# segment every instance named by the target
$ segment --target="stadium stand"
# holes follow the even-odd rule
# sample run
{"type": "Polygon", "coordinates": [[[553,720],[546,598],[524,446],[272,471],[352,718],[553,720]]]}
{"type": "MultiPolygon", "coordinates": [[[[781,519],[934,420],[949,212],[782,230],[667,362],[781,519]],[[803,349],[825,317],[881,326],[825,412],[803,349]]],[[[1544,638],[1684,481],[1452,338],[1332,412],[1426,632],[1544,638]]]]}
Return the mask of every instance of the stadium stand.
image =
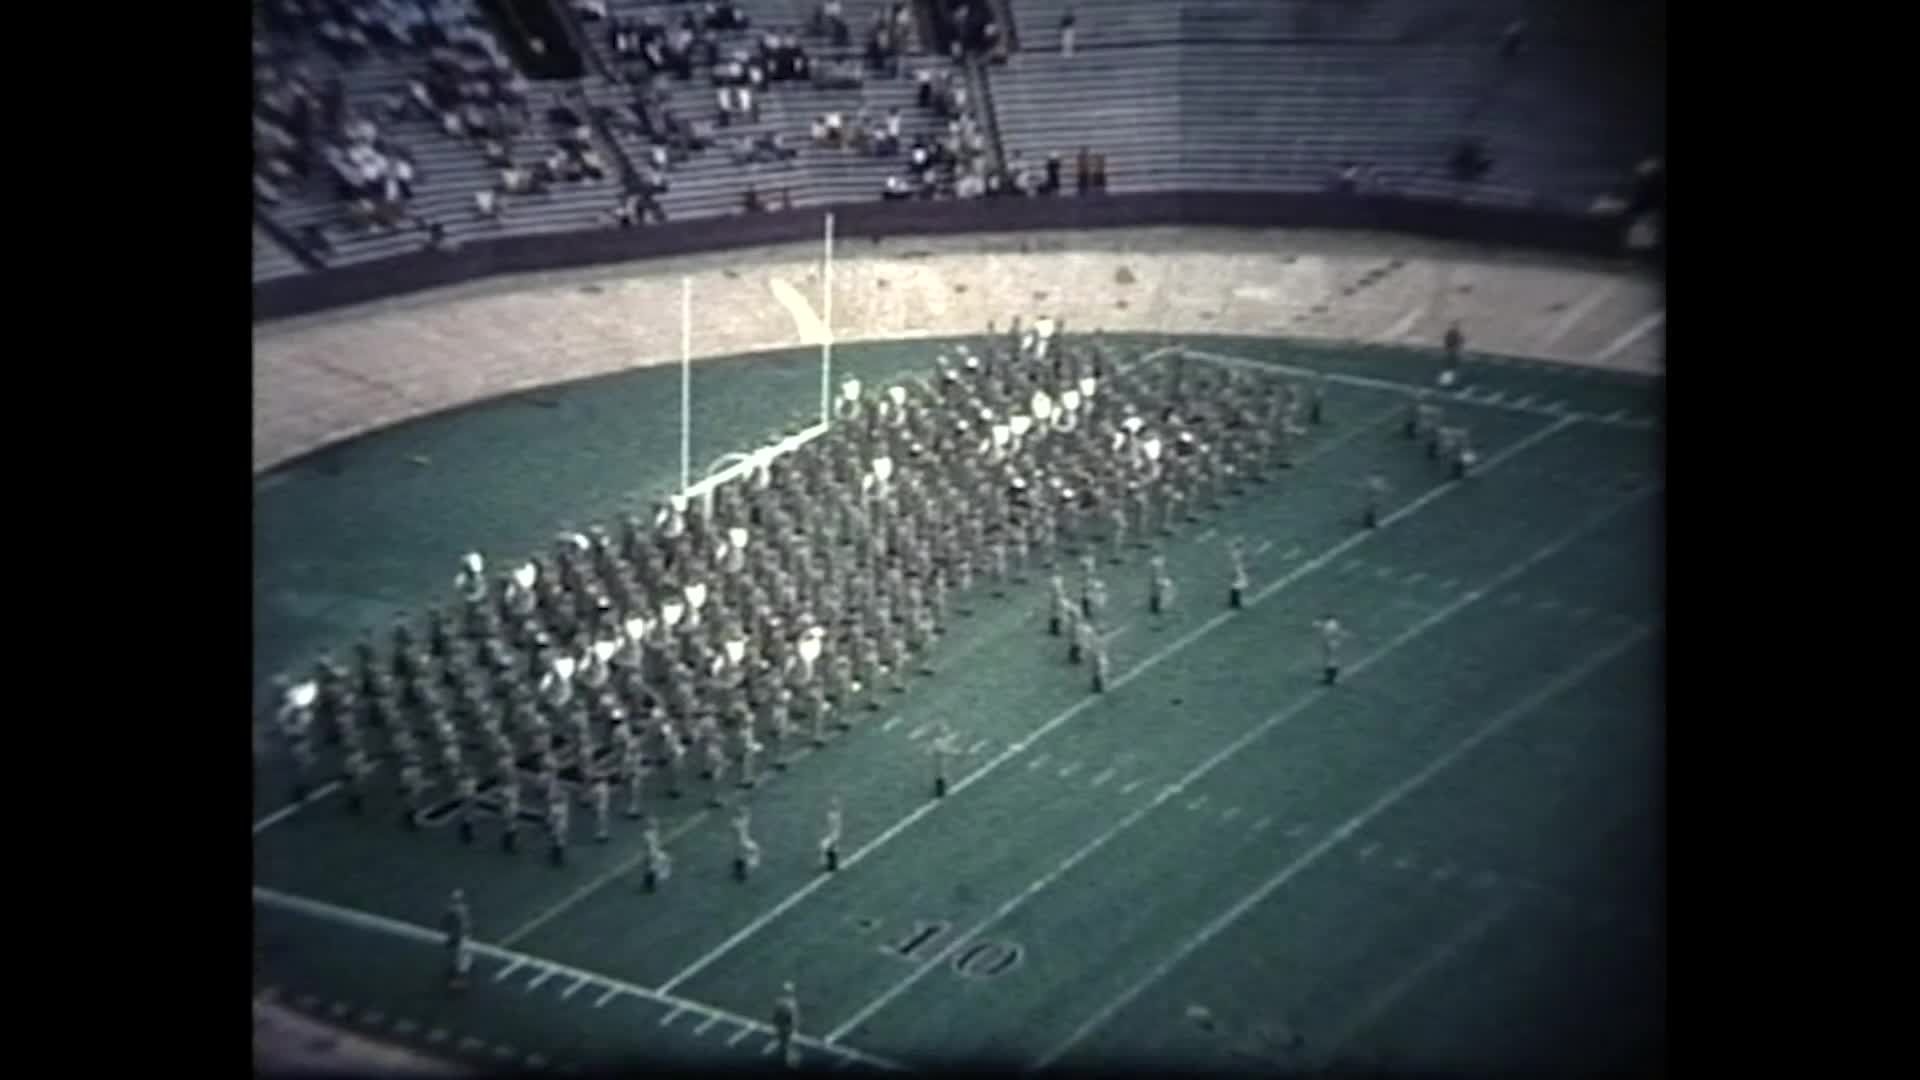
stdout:
{"type": "MultiPolygon", "coordinates": [[[[278,225],[334,267],[495,236],[544,234],[739,214],[748,208],[806,208],[909,195],[914,140],[950,140],[959,162],[942,157],[940,193],[973,195],[1002,185],[966,176],[975,158],[1036,181],[1053,156],[1067,195],[1090,157],[1113,192],[1360,192],[1580,213],[1627,196],[1631,166],[1661,141],[1659,71],[1621,62],[1620,11],[1583,0],[1081,0],[1012,1],[1020,47],[1006,61],[969,67],[919,49],[924,27],[887,0],[842,2],[845,35],[827,34],[812,0],[743,0],[736,21],[704,20],[705,5],[575,0],[560,3],[589,59],[585,79],[529,84],[499,47],[472,0],[440,0],[425,7],[464,74],[428,96],[421,87],[439,39],[408,25],[380,30],[404,6],[354,0],[256,20],[256,200],[278,225]],[[336,113],[357,127],[354,167],[382,154],[410,170],[400,206],[385,214],[362,199],[342,199],[318,144],[336,113]],[[717,68],[742,57],[766,70],[768,34],[794,37],[808,60],[806,75],[761,81],[752,104],[721,126],[717,68]],[[813,139],[815,123],[836,113],[849,131],[899,112],[900,149],[886,157],[813,139]],[[533,194],[507,194],[503,164],[576,172],[558,143],[571,138],[596,161],[598,178],[555,181],[533,194]],[[959,122],[920,106],[919,76],[968,89],[959,122]],[[501,147],[449,127],[448,108],[519,128],[518,139],[501,147]],[[879,25],[893,26],[899,69],[869,51],[879,25]],[[1076,56],[1061,57],[1059,26],[1069,9],[1075,14],[1076,56]],[[820,74],[845,63],[860,81],[824,89],[820,74]],[[575,117],[549,116],[558,94],[579,95],[575,117]],[[669,42],[687,54],[685,79],[662,54],[669,42]],[[338,26],[366,27],[364,48],[338,26]],[[472,96],[508,104],[496,115],[472,96]],[[305,182],[290,175],[304,155],[305,182]]],[[[256,282],[300,271],[263,254],[256,282]]]]}

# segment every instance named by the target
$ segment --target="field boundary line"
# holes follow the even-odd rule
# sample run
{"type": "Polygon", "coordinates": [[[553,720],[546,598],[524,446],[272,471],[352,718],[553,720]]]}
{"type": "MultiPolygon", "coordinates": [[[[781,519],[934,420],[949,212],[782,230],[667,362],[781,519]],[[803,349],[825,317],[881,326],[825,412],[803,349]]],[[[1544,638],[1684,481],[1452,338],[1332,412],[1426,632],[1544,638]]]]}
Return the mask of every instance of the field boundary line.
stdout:
{"type": "Polygon", "coordinates": [[[1090,1017],[1065,1040],[1027,1067],[1029,1071],[1047,1068],[1201,947],[1206,945],[1264,899],[1462,757],[1540,705],[1572,687],[1621,654],[1650,636],[1655,627],[1643,624],[1501,712],[1450,749],[1331,831],[1328,835],[1195,934],[1145,976],[1090,1017]]]}
{"type": "Polygon", "coordinates": [[[1657,426],[1652,420],[1632,419],[1621,415],[1621,411],[1605,414],[1577,411],[1556,411],[1545,406],[1463,397],[1463,391],[1448,391],[1432,386],[1337,372],[1324,372],[1280,361],[1251,358],[1183,347],[1179,353],[1190,358],[1224,365],[1271,370],[1296,376],[1320,378],[1329,383],[1392,392],[1411,397],[1428,398],[1440,403],[1451,402],[1548,418],[1559,418],[1602,426],[1649,430],[1657,426]]]}
{"type": "MultiPolygon", "coordinates": [[[[1091,855],[1289,719],[1326,698],[1334,688],[1316,684],[1286,708],[1259,723],[1233,740],[1081,847],[969,930],[938,950],[890,988],[828,1034],[828,1042],[836,1040],[879,1011],[956,952],[976,942],[980,936],[1091,855]]],[[[1348,677],[1355,677],[1392,653],[1584,537],[1639,498],[1638,494],[1588,518],[1572,531],[1504,569],[1485,584],[1466,593],[1422,619],[1346,669],[1348,677]]]]}
{"type": "MultiPolygon", "coordinates": [[[[942,805],[1102,699],[1102,694],[1088,694],[950,786],[946,800],[924,802],[842,861],[840,876],[942,805]]],[[[1312,559],[1306,561],[1249,597],[1246,606],[1255,606],[1367,540],[1461,486],[1463,481],[1454,478],[1434,487],[1419,498],[1382,518],[1379,529],[1358,531],[1312,559]]],[[[661,992],[669,992],[703,970],[822,887],[833,878],[817,876],[660,985],[661,992]]],[[[1235,618],[1236,611],[1223,611],[1158,650],[1108,684],[1109,694],[1235,618]]],[[[1490,456],[1481,466],[1482,474],[1572,424],[1570,419],[1562,417],[1490,456]]]]}
{"type": "MultiPolygon", "coordinates": [[[[770,1024],[700,1002],[662,992],[597,973],[477,941],[470,944],[474,953],[498,960],[538,965],[558,974],[570,975],[663,1006],[709,1018],[719,1018],[770,1036],[777,1034],[770,1024]]],[[[417,942],[444,945],[445,934],[420,925],[255,885],[252,890],[254,903],[325,921],[417,942]]],[[[905,1066],[882,1057],[806,1035],[796,1035],[795,1042],[833,1056],[892,1071],[912,1071],[905,1066]]]]}

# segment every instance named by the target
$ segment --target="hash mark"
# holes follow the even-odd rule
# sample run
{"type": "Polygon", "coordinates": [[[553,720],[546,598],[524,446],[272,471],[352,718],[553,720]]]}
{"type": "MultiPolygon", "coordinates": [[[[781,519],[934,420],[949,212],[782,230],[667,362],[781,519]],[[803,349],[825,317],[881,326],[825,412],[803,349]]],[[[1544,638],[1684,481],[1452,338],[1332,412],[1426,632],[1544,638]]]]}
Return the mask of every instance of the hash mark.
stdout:
{"type": "Polygon", "coordinates": [[[610,987],[606,993],[600,998],[596,1000],[593,1007],[597,1009],[603,1007],[610,1001],[622,992],[618,987],[610,987]]]}
{"type": "Polygon", "coordinates": [[[1081,762],[1072,762],[1062,768],[1057,775],[1059,779],[1066,779],[1078,771],[1081,767],[1081,762]]]}
{"type": "Polygon", "coordinates": [[[505,1044],[498,1044],[495,1048],[495,1056],[504,1059],[511,1059],[516,1056],[517,1052],[511,1047],[505,1044]]]}
{"type": "Polygon", "coordinates": [[[895,714],[880,725],[883,732],[893,730],[903,719],[902,714],[895,714]]]}
{"type": "Polygon", "coordinates": [[[378,1026],[384,1021],[385,1015],[382,1011],[370,1008],[364,1011],[359,1019],[362,1024],[369,1026],[378,1026]]]}
{"type": "Polygon", "coordinates": [[[735,1045],[747,1035],[752,1032],[752,1028],[742,1025],[728,1041],[726,1045],[730,1047],[735,1045]]]}
{"type": "Polygon", "coordinates": [[[967,750],[968,756],[977,756],[985,751],[992,743],[992,739],[982,739],[967,750]]]}
{"type": "Polygon", "coordinates": [[[1403,584],[1411,586],[1425,579],[1427,575],[1424,571],[1415,571],[1403,579],[1403,584]]]}
{"type": "Polygon", "coordinates": [[[1236,807],[1232,807],[1223,812],[1222,819],[1223,823],[1232,821],[1241,813],[1240,808],[1236,807]]]}
{"type": "Polygon", "coordinates": [[[777,1048],[779,1044],[777,1039],[771,1039],[762,1047],[761,1055],[766,1056],[772,1054],[777,1048]]]}
{"type": "Polygon", "coordinates": [[[497,982],[504,980],[528,962],[528,956],[517,956],[513,962],[496,973],[493,980],[497,982]]]}
{"type": "Polygon", "coordinates": [[[658,1026],[665,1027],[670,1025],[684,1011],[681,1007],[676,1007],[658,1022],[658,1026]]]}
{"type": "Polygon", "coordinates": [[[1044,752],[1029,762],[1029,771],[1037,771],[1043,767],[1050,756],[1044,752]]]}
{"type": "Polygon", "coordinates": [[[1535,399],[1536,395],[1529,394],[1512,403],[1519,408],[1527,408],[1535,399]]]}
{"type": "Polygon", "coordinates": [[[1108,769],[1095,776],[1090,782],[1090,786],[1095,787],[1101,786],[1115,775],[1116,770],[1112,768],[1108,769]]]}
{"type": "Polygon", "coordinates": [[[1309,826],[1305,823],[1296,823],[1289,827],[1285,834],[1290,838],[1296,838],[1304,834],[1309,830],[1309,826]]]}
{"type": "Polygon", "coordinates": [[[1381,844],[1375,843],[1370,843],[1361,849],[1358,853],[1358,858],[1362,860],[1370,859],[1379,848],[1381,844]]]}
{"type": "Polygon", "coordinates": [[[1490,888],[1497,884],[1499,879],[1498,875],[1491,871],[1484,871],[1474,877],[1473,884],[1476,888],[1484,889],[1490,888]]]}
{"type": "Polygon", "coordinates": [[[401,1036],[408,1036],[418,1029],[419,1025],[411,1019],[403,1018],[396,1020],[393,1026],[394,1034],[401,1036]]]}
{"type": "Polygon", "coordinates": [[[426,1041],[433,1044],[444,1042],[448,1039],[449,1033],[443,1028],[435,1027],[427,1033],[426,1041]]]}
{"type": "Polygon", "coordinates": [[[1409,857],[1404,855],[1394,861],[1394,869],[1401,871],[1405,871],[1409,869],[1413,866],[1413,860],[1409,857]]]}
{"type": "Polygon", "coordinates": [[[1203,794],[1188,804],[1188,811],[1198,812],[1205,806],[1208,800],[1207,796],[1203,794]]]}
{"type": "Polygon", "coordinates": [[[1436,869],[1432,875],[1433,880],[1443,882],[1448,880],[1457,872],[1454,864],[1448,863],[1436,869]]]}
{"type": "Polygon", "coordinates": [[[933,725],[929,722],[914,729],[908,736],[910,741],[917,741],[926,735],[931,729],[933,725]]]}
{"type": "Polygon", "coordinates": [[[483,1049],[485,1045],[484,1041],[472,1035],[461,1036],[457,1044],[457,1050],[469,1053],[483,1049]]]}
{"type": "Polygon", "coordinates": [[[1294,545],[1288,549],[1286,553],[1282,556],[1283,561],[1289,561],[1297,557],[1301,554],[1302,548],[1298,545],[1294,545]]]}
{"type": "Polygon", "coordinates": [[[1449,591],[1457,587],[1459,583],[1458,578],[1450,577],[1438,584],[1437,588],[1443,591],[1449,591]]]}
{"type": "Polygon", "coordinates": [[[331,1004],[329,1011],[334,1017],[345,1017],[351,1010],[350,1005],[343,1001],[336,1001],[331,1004]]]}
{"type": "Polygon", "coordinates": [[[1121,794],[1130,794],[1144,783],[1144,779],[1135,779],[1124,786],[1121,790],[1121,794]]]}
{"type": "Polygon", "coordinates": [[[703,1035],[705,1031],[720,1019],[717,1013],[711,1015],[697,1027],[693,1031],[696,1036],[703,1035]]]}
{"type": "Polygon", "coordinates": [[[591,977],[587,976],[581,976],[565,991],[560,995],[563,1000],[570,998],[570,997],[592,981],[591,977]]]}
{"type": "Polygon", "coordinates": [[[548,967],[542,971],[542,973],[533,979],[525,988],[527,992],[533,991],[557,973],[557,968],[548,967]]]}
{"type": "Polygon", "coordinates": [[[1272,820],[1271,815],[1260,819],[1251,826],[1251,831],[1257,833],[1263,831],[1272,824],[1272,820]]]}
{"type": "Polygon", "coordinates": [[[541,1055],[537,1053],[530,1053],[526,1058],[524,1063],[528,1068],[535,1069],[544,1069],[548,1063],[546,1059],[541,1055]]]}

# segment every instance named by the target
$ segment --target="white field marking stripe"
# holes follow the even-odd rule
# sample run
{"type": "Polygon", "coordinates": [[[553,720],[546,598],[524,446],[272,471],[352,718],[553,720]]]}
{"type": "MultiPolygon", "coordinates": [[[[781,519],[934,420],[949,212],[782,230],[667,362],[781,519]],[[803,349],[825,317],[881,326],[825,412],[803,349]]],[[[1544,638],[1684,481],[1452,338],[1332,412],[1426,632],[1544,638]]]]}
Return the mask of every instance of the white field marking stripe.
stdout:
{"type": "Polygon", "coordinates": [[[1618,337],[1605,348],[1591,357],[1593,361],[1603,361],[1623,350],[1664,322],[1665,312],[1662,310],[1645,317],[1618,337]]]}
{"type": "Polygon", "coordinates": [[[743,1026],[736,1031],[732,1037],[728,1040],[726,1045],[730,1047],[736,1044],[751,1033],[752,1029],[748,1027],[743,1026]]]}
{"type": "Polygon", "coordinates": [[[333,780],[321,785],[309,793],[301,800],[269,814],[252,824],[252,834],[256,836],[296,813],[305,806],[324,798],[341,788],[341,781],[333,780]]]}
{"type": "MultiPolygon", "coordinates": [[[[1007,748],[950,787],[947,800],[927,801],[848,856],[840,865],[843,874],[935,809],[981,779],[1102,699],[1103,695],[1088,695],[1007,748]]],[[[1450,480],[1380,520],[1381,529],[1355,533],[1248,598],[1247,606],[1258,604],[1384,530],[1386,526],[1407,517],[1461,484],[1459,480],[1450,480]]],[[[828,876],[815,877],[658,987],[665,994],[720,959],[831,880],[828,876]]],[[[1108,685],[1109,694],[1233,619],[1238,612],[1227,609],[1142,660],[1108,685]]],[[[1479,469],[1482,474],[1573,422],[1564,418],[1542,428],[1489,457],[1479,469]]]]}
{"type": "Polygon", "coordinates": [[[546,968],[526,986],[526,990],[530,992],[544,983],[558,973],[558,969],[551,967],[546,968]]]}
{"type": "MultiPolygon", "coordinates": [[[[838,1039],[889,1003],[959,949],[968,946],[991,927],[1072,868],[1171,799],[1283,723],[1325,697],[1332,688],[1316,685],[1292,704],[1241,735],[1066,858],[967,932],[925,960],[914,970],[830,1033],[827,1041],[838,1039]]],[[[1504,582],[1514,579],[1583,537],[1627,505],[1623,502],[1589,519],[1573,531],[1505,569],[1485,586],[1467,593],[1363,657],[1349,669],[1352,678],[1390,654],[1477,601],[1504,582]]],[[[1307,854],[1314,858],[1377,813],[1371,809],[1307,854]]]]}
{"type": "Polygon", "coordinates": [[[1423,304],[1408,311],[1393,324],[1377,336],[1376,340],[1385,341],[1395,341],[1401,339],[1419,320],[1427,312],[1427,305],[1423,304]]]}
{"type": "Polygon", "coordinates": [[[1253,550],[1252,554],[1256,556],[1262,554],[1274,546],[1274,541],[1270,539],[1264,541],[1253,550]]]}
{"type": "Polygon", "coordinates": [[[1091,786],[1098,787],[1103,785],[1115,775],[1116,769],[1110,767],[1092,778],[1090,782],[1091,786]]]}
{"type": "MultiPolygon", "coordinates": [[[[1225,364],[1269,369],[1304,377],[1318,376],[1330,383],[1380,390],[1411,396],[1429,396],[1433,391],[1429,386],[1334,372],[1321,372],[1280,362],[1259,360],[1187,349],[1183,353],[1192,358],[1225,364]]],[[[1542,416],[1563,416],[1569,419],[1616,426],[1632,426],[1623,422],[1575,411],[1557,412],[1537,406],[1521,407],[1511,403],[1494,404],[1474,401],[1468,396],[1463,398],[1467,403],[1542,416]]]]}
{"type": "Polygon", "coordinates": [[[494,975],[493,981],[498,982],[503,981],[528,962],[528,957],[517,957],[509,964],[494,975]]]}
{"type": "Polygon", "coordinates": [[[1618,284],[1610,281],[1594,289],[1568,310],[1540,343],[1541,348],[1550,348],[1555,345],[1580,321],[1611,296],[1618,284]]]}
{"type": "MultiPolygon", "coordinates": [[[[254,903],[410,941],[443,945],[445,934],[425,927],[255,885],[252,890],[254,903]]],[[[601,974],[531,957],[492,944],[472,942],[473,953],[498,961],[522,960],[527,963],[545,965],[562,974],[585,977],[610,987],[609,996],[625,993],[661,1006],[706,1016],[716,1015],[747,1030],[775,1034],[773,1026],[715,1007],[626,982],[601,974]]],[[[796,1036],[795,1043],[888,1071],[909,1071],[897,1062],[842,1045],[831,1045],[816,1037],[796,1036]]]]}
{"type": "Polygon", "coordinates": [[[1372,998],[1352,1017],[1337,1029],[1337,1034],[1318,1049],[1321,1057],[1331,1059],[1357,1034],[1375,1022],[1426,977],[1487,932],[1512,911],[1515,902],[1507,900],[1497,904],[1470,921],[1461,931],[1435,948],[1419,963],[1372,998]]]}
{"type": "Polygon", "coordinates": [[[708,1016],[702,1023],[695,1028],[693,1033],[697,1036],[703,1035],[705,1031],[720,1019],[717,1013],[708,1016]]]}
{"type": "Polygon", "coordinates": [[[685,1011],[681,1008],[675,1008],[658,1021],[658,1026],[664,1027],[668,1026],[685,1011]]]}
{"type": "Polygon", "coordinates": [[[904,718],[903,714],[897,713],[886,720],[880,727],[883,732],[892,730],[901,723],[904,718]]]}
{"type": "Polygon", "coordinates": [[[594,1002],[594,1008],[602,1008],[610,1001],[622,992],[619,987],[609,987],[606,993],[594,1002]]]}
{"type": "Polygon", "coordinates": [[[1112,641],[1132,627],[1130,623],[1121,626],[1101,636],[1102,641],[1112,641]]]}
{"type": "Polygon", "coordinates": [[[1515,720],[1578,683],[1651,633],[1651,627],[1642,626],[1553,680],[1518,703],[1506,709],[1451,749],[1339,826],[1271,878],[1201,930],[1143,978],[1088,1019],[1064,1041],[1028,1067],[1035,1070],[1048,1066],[1140,995],[1146,989],[1287,882],[1482,743],[1507,728],[1515,720]]]}
{"type": "Polygon", "coordinates": [[[564,1000],[569,998],[591,982],[590,978],[582,975],[563,992],[560,997],[564,1000]]]}
{"type": "MultiPolygon", "coordinates": [[[[628,873],[645,858],[646,853],[644,849],[631,858],[586,883],[567,896],[501,938],[500,946],[504,948],[514,945],[606,884],[628,873]]],[[[708,816],[711,811],[703,809],[697,812],[667,833],[663,840],[663,846],[670,844],[688,832],[708,816]]]]}

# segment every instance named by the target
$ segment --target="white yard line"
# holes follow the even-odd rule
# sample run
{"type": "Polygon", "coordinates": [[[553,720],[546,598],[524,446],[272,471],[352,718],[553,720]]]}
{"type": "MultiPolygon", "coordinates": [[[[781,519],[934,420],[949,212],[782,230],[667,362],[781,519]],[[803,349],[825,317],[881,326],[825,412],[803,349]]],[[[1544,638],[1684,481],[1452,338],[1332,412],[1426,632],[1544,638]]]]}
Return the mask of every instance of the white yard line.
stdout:
{"type": "Polygon", "coordinates": [[[1620,653],[1644,640],[1653,630],[1643,625],[1553,680],[1518,703],[1505,710],[1449,750],[1346,821],[1183,944],[1174,953],[1118,997],[1099,1010],[1068,1037],[1029,1067],[1034,1070],[1047,1067],[1101,1026],[1198,949],[1206,945],[1264,899],[1482,743],[1508,728],[1514,721],[1585,679],[1620,653]]]}
{"type": "Polygon", "coordinates": [[[1645,317],[1623,333],[1601,351],[1593,355],[1592,361],[1601,362],[1611,358],[1659,326],[1664,322],[1665,312],[1662,310],[1645,317]]]}
{"type": "Polygon", "coordinates": [[[1422,304],[1405,313],[1396,322],[1376,336],[1375,340],[1385,342],[1395,342],[1403,338],[1428,310],[1427,304],[1422,304]]]}
{"type": "Polygon", "coordinates": [[[1471,921],[1461,931],[1432,950],[1422,961],[1380,992],[1338,1029],[1336,1034],[1319,1047],[1320,1056],[1333,1059],[1353,1037],[1383,1016],[1421,981],[1488,932],[1512,911],[1516,901],[1509,899],[1500,902],[1471,921]]]}
{"type": "MultiPolygon", "coordinates": [[[[829,1043],[841,1037],[902,994],[959,949],[969,946],[990,928],[1105,845],[1293,716],[1325,698],[1332,688],[1316,685],[1290,706],[1247,731],[1082,846],[966,933],[957,937],[827,1035],[829,1043]]],[[[1461,596],[1354,663],[1347,674],[1354,678],[1407,643],[1414,640],[1499,587],[1568,547],[1625,507],[1625,501],[1590,519],[1573,531],[1510,566],[1485,585],[1461,596]]],[[[1342,828],[1351,833],[1378,811],[1369,811],[1342,828]]],[[[1331,847],[1346,835],[1339,830],[1315,850],[1331,847]]],[[[1057,1051],[1040,1064],[1059,1055],[1057,1051]]]]}
{"type": "Polygon", "coordinates": [[[257,836],[278,823],[287,819],[306,806],[325,798],[341,788],[341,781],[333,780],[321,785],[307,794],[305,798],[271,813],[253,823],[252,834],[257,836]]]}
{"type": "Polygon", "coordinates": [[[1581,321],[1616,291],[1619,282],[1609,281],[1594,289],[1573,306],[1558,320],[1544,339],[1539,343],[1542,350],[1555,345],[1581,321]]]}
{"type": "MultiPolygon", "coordinates": [[[[644,859],[647,852],[643,851],[588,882],[502,937],[499,944],[503,947],[511,947],[606,884],[628,873],[644,859]]],[[[708,816],[711,811],[702,809],[669,831],[663,839],[663,845],[670,844],[684,835],[708,816]]]]}
{"type": "MultiPolygon", "coordinates": [[[[324,921],[417,942],[443,945],[444,934],[430,928],[254,885],[253,900],[257,904],[324,921]]],[[[708,1017],[716,1017],[739,1025],[743,1031],[756,1031],[775,1036],[773,1026],[722,1009],[566,965],[523,955],[496,945],[473,941],[470,946],[476,954],[498,960],[539,965],[557,973],[588,979],[612,987],[612,994],[625,993],[673,1010],[708,1017]]],[[[808,1036],[796,1036],[795,1042],[827,1054],[892,1071],[908,1071],[899,1063],[841,1045],[829,1045],[823,1040],[808,1036]]]]}
{"type": "MultiPolygon", "coordinates": [[[[1055,716],[950,787],[947,800],[927,801],[848,856],[841,864],[842,874],[874,853],[944,803],[1021,754],[1034,744],[1102,699],[1102,695],[1089,695],[1055,716]]],[[[1379,529],[1356,533],[1261,589],[1247,600],[1247,606],[1255,606],[1407,517],[1461,485],[1461,481],[1451,479],[1383,518],[1379,529]]],[[[702,971],[834,879],[821,875],[805,884],[660,985],[660,992],[667,993],[702,971]]],[[[1166,645],[1114,680],[1107,689],[1110,694],[1232,620],[1238,613],[1228,609],[1166,645]]],[[[1564,417],[1536,431],[1489,457],[1480,468],[1481,475],[1573,423],[1564,417]]]]}

